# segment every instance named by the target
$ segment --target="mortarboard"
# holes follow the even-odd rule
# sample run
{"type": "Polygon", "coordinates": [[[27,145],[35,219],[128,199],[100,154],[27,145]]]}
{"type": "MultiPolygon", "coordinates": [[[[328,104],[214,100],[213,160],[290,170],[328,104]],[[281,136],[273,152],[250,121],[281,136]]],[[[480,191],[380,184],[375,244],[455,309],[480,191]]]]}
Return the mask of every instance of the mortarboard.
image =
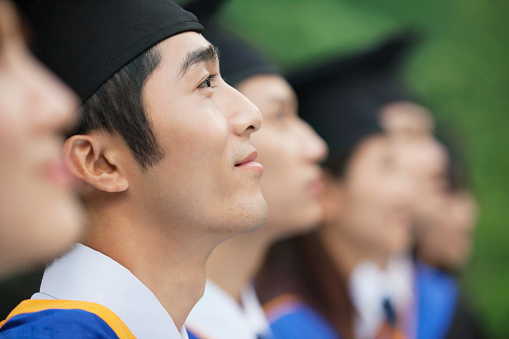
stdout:
{"type": "Polygon", "coordinates": [[[329,145],[331,155],[338,154],[350,149],[367,136],[382,132],[378,119],[378,113],[381,106],[390,102],[412,99],[397,74],[397,70],[403,56],[413,42],[413,38],[409,34],[397,37],[389,39],[372,50],[365,52],[335,59],[331,61],[299,70],[288,76],[289,81],[296,91],[299,102],[299,115],[308,122],[329,145]]]}
{"type": "Polygon", "coordinates": [[[170,0],[16,0],[19,9],[28,21],[35,33],[35,39],[32,47],[34,54],[73,89],[75,90],[84,102],[103,84],[120,69],[138,56],[158,43],[174,35],[188,31],[202,32],[202,28],[195,15],[184,10],[170,0]]]}

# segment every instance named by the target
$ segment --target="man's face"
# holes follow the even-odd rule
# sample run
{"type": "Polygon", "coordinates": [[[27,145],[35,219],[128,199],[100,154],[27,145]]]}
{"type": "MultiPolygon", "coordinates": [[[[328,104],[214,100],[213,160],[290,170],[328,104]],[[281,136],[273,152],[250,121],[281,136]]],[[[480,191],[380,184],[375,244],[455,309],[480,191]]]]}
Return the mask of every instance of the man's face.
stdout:
{"type": "Polygon", "coordinates": [[[262,191],[269,207],[267,222],[263,229],[273,239],[308,230],[322,221],[322,209],[318,199],[323,190],[323,184],[321,180],[321,170],[318,164],[325,157],[327,150],[326,144],[313,130],[309,125],[299,118],[297,114],[297,100],[293,91],[285,79],[277,75],[260,75],[245,80],[236,87],[259,108],[263,116],[264,125],[260,132],[253,135],[253,143],[260,153],[259,160],[265,168],[265,173],[262,179],[262,191]]]}
{"type": "Polygon", "coordinates": [[[146,172],[139,172],[130,182],[130,188],[137,192],[140,208],[150,212],[153,224],[162,225],[172,224],[186,229],[189,235],[209,231],[231,234],[253,230],[260,226],[266,218],[266,204],[260,191],[260,180],[264,168],[255,161],[256,151],[250,142],[250,135],[261,127],[262,118],[256,107],[242,95],[223,81],[219,74],[219,64],[214,49],[199,33],[187,32],[170,38],[159,44],[162,57],[161,63],[146,81],[143,91],[143,99],[147,114],[152,123],[159,144],[164,153],[164,159],[146,172]]]}

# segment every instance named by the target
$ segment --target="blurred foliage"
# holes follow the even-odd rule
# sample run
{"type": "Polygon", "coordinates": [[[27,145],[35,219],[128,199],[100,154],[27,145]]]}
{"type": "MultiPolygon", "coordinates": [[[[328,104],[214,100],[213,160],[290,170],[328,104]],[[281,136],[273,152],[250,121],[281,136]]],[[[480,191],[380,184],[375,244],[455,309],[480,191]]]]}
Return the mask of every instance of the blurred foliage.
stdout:
{"type": "Polygon", "coordinates": [[[509,322],[505,319],[509,312],[509,250],[507,246],[509,231],[506,223],[509,219],[509,156],[505,155],[509,147],[509,0],[415,0],[411,1],[389,0],[380,1],[372,0],[232,0],[220,13],[218,22],[259,47],[286,69],[292,69],[306,63],[317,62],[334,54],[343,54],[366,49],[388,36],[411,27],[423,33],[425,39],[412,54],[404,68],[406,77],[417,93],[434,111],[440,124],[449,128],[449,132],[459,139],[470,170],[474,189],[481,205],[481,217],[476,237],[476,247],[471,264],[463,276],[464,292],[470,296],[485,322],[491,338],[509,338],[509,322]]]}

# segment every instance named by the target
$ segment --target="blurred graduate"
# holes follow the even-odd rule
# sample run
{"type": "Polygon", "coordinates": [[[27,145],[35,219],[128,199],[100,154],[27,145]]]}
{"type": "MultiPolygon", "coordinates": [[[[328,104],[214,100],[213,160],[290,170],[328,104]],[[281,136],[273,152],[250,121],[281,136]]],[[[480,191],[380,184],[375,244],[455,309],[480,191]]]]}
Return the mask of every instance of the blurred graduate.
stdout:
{"type": "Polygon", "coordinates": [[[380,119],[384,128],[392,138],[396,152],[396,160],[412,180],[413,193],[411,201],[412,230],[413,236],[412,262],[414,273],[412,280],[415,304],[412,316],[415,320],[413,334],[420,339],[445,338],[483,338],[482,324],[466,298],[461,292],[456,277],[468,262],[472,247],[473,231],[477,218],[477,202],[470,189],[465,165],[461,153],[461,149],[449,140],[445,146],[436,135],[436,125],[431,111],[423,105],[408,97],[388,103],[380,108],[380,119]]]}
{"type": "Polygon", "coordinates": [[[468,296],[462,293],[458,279],[469,261],[473,246],[473,241],[478,215],[478,207],[477,200],[470,187],[468,179],[468,173],[459,147],[448,136],[445,143],[449,156],[449,160],[447,168],[445,196],[441,205],[436,208],[428,219],[429,223],[416,229],[414,236],[414,252],[417,270],[417,283],[419,294],[419,318],[427,327],[419,327],[419,338],[430,338],[465,339],[486,338],[479,315],[475,311],[470,302],[468,296]]]}
{"type": "Polygon", "coordinates": [[[63,130],[69,128],[75,117],[75,112],[78,106],[78,100],[74,93],[46,68],[29,52],[26,41],[29,24],[20,22],[15,6],[9,0],[0,0],[0,215],[0,281],[15,273],[26,269],[32,265],[44,263],[68,250],[81,234],[82,226],[82,213],[71,189],[73,182],[61,158],[61,148],[63,144],[63,130]]]}

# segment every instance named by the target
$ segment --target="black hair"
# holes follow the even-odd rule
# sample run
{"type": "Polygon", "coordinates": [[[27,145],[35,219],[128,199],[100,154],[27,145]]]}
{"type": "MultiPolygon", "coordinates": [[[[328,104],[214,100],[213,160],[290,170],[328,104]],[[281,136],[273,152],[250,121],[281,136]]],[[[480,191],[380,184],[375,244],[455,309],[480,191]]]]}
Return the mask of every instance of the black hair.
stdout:
{"type": "Polygon", "coordinates": [[[327,322],[339,337],[346,339],[354,339],[354,308],[348,293],[348,279],[337,270],[332,258],[322,244],[316,231],[309,234],[297,236],[279,241],[271,246],[256,280],[257,292],[261,302],[266,305],[280,295],[295,295],[325,318],[327,322]]]}
{"type": "Polygon", "coordinates": [[[86,134],[94,130],[105,130],[111,133],[120,135],[126,142],[135,158],[143,170],[158,163],[164,156],[145,110],[143,102],[143,87],[147,79],[158,66],[161,60],[161,53],[156,45],[127,64],[102,85],[94,94],[84,102],[80,109],[77,125],[71,135],[86,134]]]}
{"type": "Polygon", "coordinates": [[[358,148],[357,145],[351,145],[351,146],[343,148],[339,150],[334,150],[330,151],[329,155],[325,161],[322,165],[323,168],[328,171],[338,180],[342,180],[345,176],[351,159],[353,155],[358,148]]]}

